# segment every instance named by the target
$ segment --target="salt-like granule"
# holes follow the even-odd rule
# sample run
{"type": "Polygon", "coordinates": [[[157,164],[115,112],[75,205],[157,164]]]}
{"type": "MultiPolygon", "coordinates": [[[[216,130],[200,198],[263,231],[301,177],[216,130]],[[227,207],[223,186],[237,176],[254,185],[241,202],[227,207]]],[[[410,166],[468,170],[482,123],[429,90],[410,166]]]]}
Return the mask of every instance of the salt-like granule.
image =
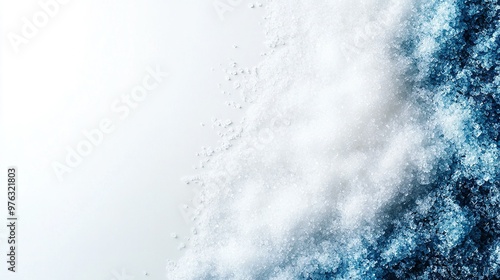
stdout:
{"type": "Polygon", "coordinates": [[[255,70],[236,81],[247,101],[245,117],[241,125],[214,119],[214,127],[235,127],[236,134],[221,132],[226,148],[203,150],[207,172],[197,177],[202,186],[194,224],[197,232],[182,258],[168,269],[168,279],[471,279],[490,279],[499,273],[500,196],[499,187],[500,156],[498,148],[500,134],[499,21],[500,6],[497,2],[484,0],[324,1],[274,1],[266,1],[266,43],[270,49],[264,60],[255,70]]]}

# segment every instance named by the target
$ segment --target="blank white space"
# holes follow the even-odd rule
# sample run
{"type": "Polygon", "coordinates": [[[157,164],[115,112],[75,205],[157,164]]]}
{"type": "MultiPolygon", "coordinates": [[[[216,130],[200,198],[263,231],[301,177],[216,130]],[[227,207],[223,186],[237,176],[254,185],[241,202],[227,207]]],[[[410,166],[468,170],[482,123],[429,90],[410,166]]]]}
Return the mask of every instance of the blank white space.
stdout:
{"type": "MultiPolygon", "coordinates": [[[[149,271],[149,279],[164,279],[166,258],[175,259],[181,253],[177,248],[189,235],[189,229],[179,213],[178,206],[190,200],[192,192],[180,178],[197,173],[192,168],[197,162],[196,154],[201,146],[214,145],[218,138],[209,125],[201,127],[200,122],[209,124],[212,117],[238,119],[239,113],[224,104],[229,98],[221,94],[217,84],[226,82],[220,64],[227,65],[234,60],[250,67],[259,62],[263,33],[257,22],[262,14],[243,3],[228,14],[225,22],[219,19],[210,1],[169,1],[153,0],[71,1],[16,54],[6,39],[9,32],[20,33],[22,16],[30,17],[40,9],[36,1],[13,1],[1,0],[2,29],[0,65],[0,179],[5,182],[7,166],[14,165],[19,168],[19,229],[18,274],[7,273],[5,261],[0,266],[0,279],[45,280],[112,280],[112,271],[124,269],[136,279],[144,279],[141,272],[149,271]],[[107,117],[115,119],[116,129],[60,184],[51,167],[53,161],[64,162],[67,146],[75,147],[82,138],[82,130],[97,128],[100,120],[107,117]],[[158,65],[172,75],[123,122],[109,108],[110,104],[141,81],[147,68],[158,65]],[[178,233],[179,239],[170,238],[172,232],[178,233]]],[[[0,229],[0,260],[6,253],[6,229],[3,225],[0,229]]],[[[0,222],[6,218],[6,190],[0,193],[0,222]]]]}

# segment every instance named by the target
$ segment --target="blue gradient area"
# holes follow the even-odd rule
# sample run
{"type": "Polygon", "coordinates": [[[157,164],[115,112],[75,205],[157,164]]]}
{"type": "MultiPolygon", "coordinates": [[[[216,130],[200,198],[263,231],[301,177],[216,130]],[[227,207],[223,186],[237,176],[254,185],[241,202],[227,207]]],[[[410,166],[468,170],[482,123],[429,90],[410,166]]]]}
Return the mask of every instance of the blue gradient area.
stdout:
{"type": "Polygon", "coordinates": [[[345,234],[343,238],[324,243],[316,258],[305,265],[296,261],[295,265],[302,268],[301,279],[500,279],[500,152],[498,148],[500,135],[500,5],[498,1],[460,0],[456,1],[421,1],[414,9],[413,16],[406,21],[406,32],[396,40],[397,59],[403,60],[410,66],[404,75],[407,83],[408,96],[425,112],[424,121],[435,124],[429,127],[432,142],[443,146],[438,165],[432,167],[433,181],[425,185],[415,180],[413,188],[414,192],[395,201],[388,206],[378,226],[366,226],[361,233],[345,234]]]}

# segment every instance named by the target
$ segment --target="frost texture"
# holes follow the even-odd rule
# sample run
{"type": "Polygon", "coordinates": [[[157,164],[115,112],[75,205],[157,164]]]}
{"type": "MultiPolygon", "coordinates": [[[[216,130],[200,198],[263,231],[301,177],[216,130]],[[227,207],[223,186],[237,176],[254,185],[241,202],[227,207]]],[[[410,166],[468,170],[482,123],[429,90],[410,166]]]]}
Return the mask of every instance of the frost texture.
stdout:
{"type": "Polygon", "coordinates": [[[200,176],[203,186],[195,222],[197,233],[183,258],[169,268],[168,279],[495,279],[500,273],[500,161],[498,148],[500,133],[499,17],[500,7],[497,1],[450,0],[432,1],[312,1],[271,1],[265,4],[269,12],[267,30],[269,41],[278,43],[252,80],[247,81],[246,98],[254,102],[247,113],[240,138],[235,140],[232,148],[210,159],[211,172],[200,176]]]}

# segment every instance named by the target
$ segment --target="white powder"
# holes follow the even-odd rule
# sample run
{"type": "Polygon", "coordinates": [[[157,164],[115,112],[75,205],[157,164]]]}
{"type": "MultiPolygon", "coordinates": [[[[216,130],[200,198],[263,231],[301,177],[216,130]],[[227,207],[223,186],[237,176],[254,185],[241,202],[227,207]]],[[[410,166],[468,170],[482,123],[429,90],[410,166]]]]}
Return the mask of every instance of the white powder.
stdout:
{"type": "Polygon", "coordinates": [[[376,225],[381,210],[393,197],[408,194],[412,180],[425,184],[432,181],[431,167],[441,147],[430,145],[421,116],[407,99],[402,74],[405,66],[390,56],[391,42],[411,6],[410,1],[344,0],[329,1],[323,0],[266,1],[266,42],[271,48],[268,56],[242,84],[245,100],[251,100],[237,138],[231,141],[232,147],[211,157],[207,166],[208,172],[200,176],[203,185],[195,219],[197,234],[178,263],[169,267],[168,279],[293,279],[306,269],[311,259],[320,262],[335,262],[335,256],[323,250],[327,241],[355,235],[362,225],[376,225]]]}

